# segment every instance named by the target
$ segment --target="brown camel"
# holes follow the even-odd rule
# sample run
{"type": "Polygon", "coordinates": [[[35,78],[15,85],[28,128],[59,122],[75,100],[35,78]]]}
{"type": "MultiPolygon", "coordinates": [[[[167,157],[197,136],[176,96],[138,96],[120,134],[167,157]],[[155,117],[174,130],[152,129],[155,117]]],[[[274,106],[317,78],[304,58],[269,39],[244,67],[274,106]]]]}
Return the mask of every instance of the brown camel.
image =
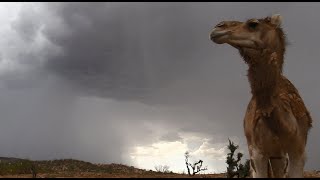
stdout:
{"type": "Polygon", "coordinates": [[[294,85],[283,75],[282,70],[286,43],[284,33],[281,27],[282,16],[278,15],[261,19],[250,19],[244,22],[234,21],[223,21],[216,25],[210,35],[210,39],[217,44],[222,44],[226,43],[239,50],[241,56],[248,65],[248,79],[250,84],[252,97],[248,105],[244,120],[244,130],[247,141],[250,158],[250,164],[252,177],[303,177],[303,172],[305,161],[305,148],[307,141],[308,132],[312,126],[312,119],[303,101],[294,85]]]}

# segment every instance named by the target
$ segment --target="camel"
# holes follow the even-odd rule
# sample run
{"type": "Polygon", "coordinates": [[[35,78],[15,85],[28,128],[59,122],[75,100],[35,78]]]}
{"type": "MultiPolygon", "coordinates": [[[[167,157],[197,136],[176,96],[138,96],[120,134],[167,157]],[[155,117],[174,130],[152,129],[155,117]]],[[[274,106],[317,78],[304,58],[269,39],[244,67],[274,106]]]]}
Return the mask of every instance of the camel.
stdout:
{"type": "Polygon", "coordinates": [[[281,15],[277,14],[260,19],[250,19],[244,22],[236,21],[223,21],[217,24],[210,34],[210,40],[217,44],[228,44],[238,50],[245,63],[248,64],[248,79],[251,89],[252,96],[247,108],[243,125],[249,151],[251,176],[255,178],[262,177],[268,178],[273,177],[277,178],[281,177],[298,178],[303,176],[305,161],[305,150],[308,133],[312,126],[312,118],[297,90],[291,82],[282,73],[286,43],[285,35],[281,27],[282,19],[281,15]]]}

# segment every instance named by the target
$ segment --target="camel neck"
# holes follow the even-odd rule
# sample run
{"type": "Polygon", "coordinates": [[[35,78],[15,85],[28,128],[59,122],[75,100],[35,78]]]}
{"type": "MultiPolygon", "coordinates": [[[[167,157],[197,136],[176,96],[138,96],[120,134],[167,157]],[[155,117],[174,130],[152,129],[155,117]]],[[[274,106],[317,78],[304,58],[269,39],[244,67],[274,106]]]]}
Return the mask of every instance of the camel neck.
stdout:
{"type": "MultiPolygon", "coordinates": [[[[275,97],[278,93],[279,84],[281,77],[281,69],[279,68],[275,65],[271,63],[269,63],[268,59],[267,59],[259,58],[261,59],[256,59],[255,64],[251,64],[249,65],[248,74],[248,79],[250,84],[251,90],[252,95],[257,99],[257,105],[261,107],[265,107],[271,105],[271,101],[273,97],[275,97]]],[[[264,58],[268,58],[271,56],[267,56],[264,58]]]]}

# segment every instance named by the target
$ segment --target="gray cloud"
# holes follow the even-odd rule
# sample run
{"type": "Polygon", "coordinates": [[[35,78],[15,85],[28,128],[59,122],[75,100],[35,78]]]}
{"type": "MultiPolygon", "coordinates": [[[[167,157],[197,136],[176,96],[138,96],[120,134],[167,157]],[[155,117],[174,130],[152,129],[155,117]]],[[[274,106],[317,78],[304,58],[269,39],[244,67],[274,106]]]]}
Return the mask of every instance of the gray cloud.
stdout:
{"type": "Polygon", "coordinates": [[[177,132],[168,132],[168,133],[162,136],[161,136],[159,140],[166,141],[170,141],[168,142],[175,141],[181,141],[182,139],[177,132]]]}
{"type": "Polygon", "coordinates": [[[18,44],[15,51],[8,49],[1,53],[3,59],[10,59],[19,69],[1,74],[0,112],[3,120],[0,133],[2,149],[0,153],[6,155],[12,153],[22,156],[30,156],[38,158],[74,157],[91,161],[124,162],[130,163],[128,152],[132,146],[149,144],[159,139],[171,141],[179,138],[175,132],[198,132],[213,137],[210,144],[227,142],[227,137],[238,136],[242,148],[246,150],[242,124],[246,107],[250,97],[249,85],[246,78],[246,66],[242,61],[237,51],[227,46],[218,46],[209,41],[208,36],[212,27],[221,20],[230,19],[243,20],[253,17],[263,17],[277,12],[284,16],[284,28],[291,44],[287,50],[284,73],[296,85],[310,110],[315,122],[309,137],[307,169],[320,169],[320,164],[316,159],[319,149],[316,145],[319,128],[316,122],[320,115],[316,109],[320,104],[314,98],[320,89],[317,74],[319,52],[316,45],[320,26],[313,24],[317,19],[319,4],[315,3],[303,4],[297,3],[120,3],[36,3],[35,8],[25,6],[11,24],[18,36],[11,32],[9,38],[18,44]]]}
{"type": "Polygon", "coordinates": [[[24,40],[28,42],[33,41],[35,40],[38,30],[40,27],[40,18],[39,14],[36,13],[32,6],[24,6],[19,13],[18,18],[10,24],[15,31],[19,32],[18,33],[22,38],[24,40]]]}

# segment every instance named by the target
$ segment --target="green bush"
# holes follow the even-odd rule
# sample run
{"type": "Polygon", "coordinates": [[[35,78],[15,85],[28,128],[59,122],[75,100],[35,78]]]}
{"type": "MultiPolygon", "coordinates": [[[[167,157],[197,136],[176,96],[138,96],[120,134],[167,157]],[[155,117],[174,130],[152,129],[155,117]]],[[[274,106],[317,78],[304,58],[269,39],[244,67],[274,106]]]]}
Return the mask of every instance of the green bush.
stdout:
{"type": "Polygon", "coordinates": [[[239,152],[238,151],[237,158],[236,160],[234,157],[234,155],[235,151],[240,147],[229,140],[229,143],[228,148],[230,151],[227,155],[226,163],[228,164],[227,171],[227,178],[233,178],[236,176],[239,178],[244,178],[249,176],[250,168],[250,161],[248,160],[247,159],[244,165],[240,163],[241,159],[243,156],[243,154],[239,152]]]}

